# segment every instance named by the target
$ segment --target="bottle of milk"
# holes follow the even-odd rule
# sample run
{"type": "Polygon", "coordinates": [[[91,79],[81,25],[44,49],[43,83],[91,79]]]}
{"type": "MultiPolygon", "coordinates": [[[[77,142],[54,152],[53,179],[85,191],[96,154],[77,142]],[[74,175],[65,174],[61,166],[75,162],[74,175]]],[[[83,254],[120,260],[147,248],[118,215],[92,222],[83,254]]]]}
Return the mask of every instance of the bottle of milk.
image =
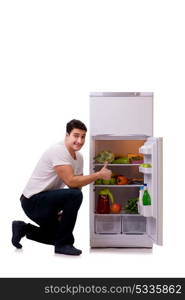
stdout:
{"type": "Polygon", "coordinates": [[[139,194],[138,209],[138,213],[141,214],[142,212],[142,203],[144,202],[142,202],[144,190],[144,186],[141,186],[139,190],[139,194]]]}
{"type": "Polygon", "coordinates": [[[144,191],[144,186],[141,186],[139,190],[139,204],[142,205],[143,201],[142,203],[144,191]]]}

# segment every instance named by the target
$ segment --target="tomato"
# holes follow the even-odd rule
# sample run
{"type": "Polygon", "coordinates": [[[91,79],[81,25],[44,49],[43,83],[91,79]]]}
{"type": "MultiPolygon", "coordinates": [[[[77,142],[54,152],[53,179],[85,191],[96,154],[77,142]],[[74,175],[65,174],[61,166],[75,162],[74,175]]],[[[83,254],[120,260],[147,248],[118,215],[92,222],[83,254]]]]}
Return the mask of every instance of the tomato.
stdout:
{"type": "Polygon", "coordinates": [[[117,184],[120,185],[124,185],[128,184],[128,178],[124,176],[120,175],[121,176],[117,176],[117,184]]]}
{"type": "Polygon", "coordinates": [[[117,203],[113,203],[110,207],[111,213],[120,213],[121,209],[121,205],[117,203]]]}

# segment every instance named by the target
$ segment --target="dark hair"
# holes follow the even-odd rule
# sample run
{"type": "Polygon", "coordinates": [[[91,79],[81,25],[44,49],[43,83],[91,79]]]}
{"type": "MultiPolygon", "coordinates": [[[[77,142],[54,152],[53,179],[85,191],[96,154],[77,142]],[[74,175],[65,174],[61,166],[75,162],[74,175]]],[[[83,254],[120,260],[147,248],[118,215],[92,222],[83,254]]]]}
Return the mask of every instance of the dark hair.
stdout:
{"type": "Polygon", "coordinates": [[[87,131],[87,128],[84,123],[79,120],[74,119],[70,121],[66,124],[66,131],[69,135],[71,131],[75,128],[87,131]]]}

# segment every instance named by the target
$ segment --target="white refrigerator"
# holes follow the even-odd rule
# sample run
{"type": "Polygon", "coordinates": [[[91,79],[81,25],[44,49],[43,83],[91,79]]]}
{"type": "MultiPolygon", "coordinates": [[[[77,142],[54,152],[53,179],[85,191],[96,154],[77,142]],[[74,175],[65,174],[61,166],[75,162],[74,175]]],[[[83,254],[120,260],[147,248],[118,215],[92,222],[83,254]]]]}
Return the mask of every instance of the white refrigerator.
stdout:
{"type": "Polygon", "coordinates": [[[101,169],[104,163],[97,163],[95,157],[103,151],[108,151],[112,153],[117,157],[128,157],[133,154],[140,155],[143,159],[142,163],[149,165],[149,168],[143,167],[141,161],[133,163],[134,159],[125,163],[109,163],[108,166],[115,176],[127,177],[128,184],[118,184],[92,183],[90,186],[90,245],[92,248],[105,247],[133,247],[152,248],[153,244],[162,245],[163,241],[163,180],[162,169],[163,165],[162,158],[162,137],[153,137],[153,93],[109,92],[103,92],[101,93],[90,93],[90,172],[92,173],[101,169]],[[106,188],[113,194],[116,203],[120,204],[122,210],[118,213],[98,213],[97,207],[100,191],[106,188]],[[136,202],[137,207],[135,212],[126,210],[130,199],[138,199],[140,187],[143,183],[147,184],[148,191],[151,198],[151,206],[145,206],[136,202]]]}

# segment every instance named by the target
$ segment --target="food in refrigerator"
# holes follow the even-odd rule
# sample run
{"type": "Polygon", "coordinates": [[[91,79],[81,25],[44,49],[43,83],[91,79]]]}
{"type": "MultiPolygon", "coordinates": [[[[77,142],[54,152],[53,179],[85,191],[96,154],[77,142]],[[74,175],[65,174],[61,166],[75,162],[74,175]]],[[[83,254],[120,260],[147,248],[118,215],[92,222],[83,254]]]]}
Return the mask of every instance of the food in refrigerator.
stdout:
{"type": "Polygon", "coordinates": [[[137,204],[139,199],[137,198],[132,198],[134,199],[130,199],[129,198],[128,203],[125,207],[126,208],[124,208],[127,213],[132,214],[138,214],[138,206],[137,204]]]}
{"type": "Polygon", "coordinates": [[[146,206],[150,206],[151,204],[151,198],[147,188],[147,184],[144,184],[144,188],[143,199],[142,198],[143,202],[143,205],[146,206]]]}
{"type": "Polygon", "coordinates": [[[151,168],[152,167],[151,164],[147,163],[144,163],[140,164],[140,167],[145,168],[151,168]]]}
{"type": "Polygon", "coordinates": [[[106,162],[111,163],[114,159],[115,158],[114,153],[113,153],[110,151],[105,151],[105,150],[100,152],[96,155],[95,160],[97,163],[104,163],[106,162]]]}
{"type": "Polygon", "coordinates": [[[112,194],[108,188],[104,189],[103,188],[100,192],[99,190],[98,196],[97,207],[96,212],[100,214],[109,214],[110,212],[110,205],[113,204],[115,202],[113,194],[112,194]],[[110,203],[111,201],[111,204],[110,203]]]}
{"type": "Polygon", "coordinates": [[[138,177],[136,178],[129,178],[128,183],[128,184],[133,185],[131,184],[135,185],[142,184],[144,183],[144,178],[142,177],[138,177]]]}
{"type": "Polygon", "coordinates": [[[143,162],[143,158],[140,156],[139,156],[132,158],[131,161],[132,164],[142,164],[143,162]]]}
{"type": "Polygon", "coordinates": [[[95,185],[99,185],[102,184],[102,179],[98,179],[95,181],[95,185]]]}
{"type": "Polygon", "coordinates": [[[121,158],[117,158],[112,161],[112,164],[129,164],[130,162],[128,157],[119,157],[121,158]]]}
{"type": "Polygon", "coordinates": [[[139,154],[133,154],[129,153],[128,156],[130,163],[135,164],[142,164],[144,162],[143,157],[143,155],[139,154]]]}
{"type": "Polygon", "coordinates": [[[117,179],[116,180],[118,185],[124,185],[128,184],[128,178],[126,176],[121,175],[117,176],[117,179]]]}
{"type": "Polygon", "coordinates": [[[141,186],[139,190],[139,199],[138,204],[141,205],[143,204],[143,196],[144,190],[144,186],[141,186]]]}
{"type": "Polygon", "coordinates": [[[122,208],[122,206],[118,203],[114,203],[110,205],[110,212],[113,213],[117,214],[120,213],[120,212],[122,208]]]}
{"type": "Polygon", "coordinates": [[[111,177],[109,184],[111,185],[115,185],[116,183],[116,177],[111,177]]]}

